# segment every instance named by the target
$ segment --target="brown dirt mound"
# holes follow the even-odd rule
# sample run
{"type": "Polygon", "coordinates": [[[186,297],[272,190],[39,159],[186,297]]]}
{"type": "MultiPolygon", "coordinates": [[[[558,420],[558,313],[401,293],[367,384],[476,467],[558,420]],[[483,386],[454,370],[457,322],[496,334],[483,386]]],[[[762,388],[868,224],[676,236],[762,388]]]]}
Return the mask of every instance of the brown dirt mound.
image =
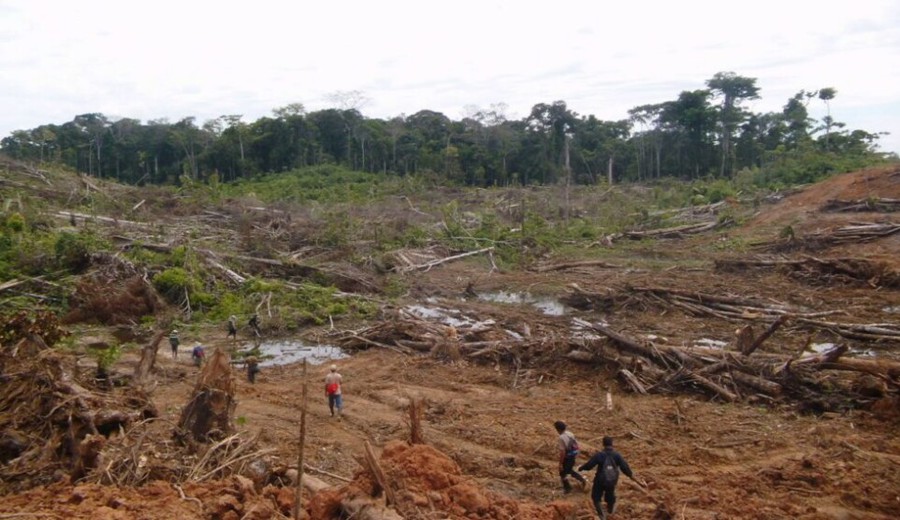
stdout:
{"type": "Polygon", "coordinates": [[[774,225],[800,225],[800,227],[820,228],[832,221],[839,223],[861,219],[861,214],[846,214],[822,213],[821,209],[828,201],[836,199],[847,200],[867,199],[871,197],[900,199],[900,167],[893,166],[883,168],[869,169],[838,175],[790,195],[776,205],[764,209],[745,226],[751,229],[757,227],[766,227],[774,225]]]}
{"type": "MultiPolygon", "coordinates": [[[[400,441],[392,441],[385,446],[381,458],[387,479],[395,489],[397,502],[394,506],[403,518],[411,520],[433,518],[436,511],[443,512],[441,518],[454,519],[489,519],[512,518],[523,520],[561,520],[574,518],[576,510],[575,503],[557,501],[544,505],[516,501],[498,493],[486,489],[463,474],[458,464],[437,449],[426,445],[413,445],[400,441]]],[[[354,481],[337,493],[316,494],[310,506],[312,517],[324,520],[342,518],[334,515],[338,509],[334,505],[342,496],[363,490],[369,495],[374,489],[374,484],[367,472],[359,473],[354,481]]]]}
{"type": "Polygon", "coordinates": [[[900,199],[900,166],[891,166],[864,170],[838,175],[789,195],[776,204],[764,207],[743,226],[731,233],[735,237],[742,236],[755,240],[762,239],[774,243],[788,235],[793,238],[800,249],[811,242],[818,254],[826,254],[830,256],[851,256],[882,260],[893,266],[900,265],[900,235],[895,233],[877,240],[841,243],[817,243],[816,237],[826,236],[838,229],[863,223],[884,224],[898,221],[897,213],[872,212],[874,211],[838,213],[827,211],[827,203],[834,200],[900,199]]]}

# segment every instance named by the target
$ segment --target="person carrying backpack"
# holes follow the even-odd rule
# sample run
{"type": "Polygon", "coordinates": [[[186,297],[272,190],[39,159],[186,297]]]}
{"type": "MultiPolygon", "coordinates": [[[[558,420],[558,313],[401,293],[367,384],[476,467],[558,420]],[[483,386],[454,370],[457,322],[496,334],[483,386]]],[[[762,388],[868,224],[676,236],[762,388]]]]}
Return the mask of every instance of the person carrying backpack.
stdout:
{"type": "Polygon", "coordinates": [[[178,330],[173,329],[169,336],[169,340],[171,348],[172,356],[173,359],[177,359],[178,348],[180,343],[179,335],[178,330]]]}
{"type": "Polygon", "coordinates": [[[607,515],[602,506],[602,501],[604,497],[607,504],[607,510],[610,515],[614,514],[616,501],[615,488],[618,480],[619,470],[633,480],[643,486],[634,476],[625,459],[613,449],[613,441],[612,437],[607,436],[602,439],[604,449],[593,456],[589,461],[578,468],[579,471],[588,471],[597,467],[591,494],[592,502],[601,519],[606,519],[607,515]]]}
{"type": "Polygon", "coordinates": [[[579,453],[579,447],[574,435],[567,429],[567,425],[562,421],[555,421],[554,426],[559,436],[558,442],[559,452],[559,474],[562,484],[564,493],[571,493],[571,486],[566,477],[571,474],[580,484],[582,489],[586,489],[586,479],[580,474],[574,470],[575,459],[579,453]]]}
{"type": "Polygon", "coordinates": [[[335,416],[335,410],[340,421],[343,406],[342,393],[342,376],[337,370],[337,366],[333,364],[330,367],[330,372],[326,375],[324,380],[325,384],[325,394],[328,400],[331,416],[335,416]]]}

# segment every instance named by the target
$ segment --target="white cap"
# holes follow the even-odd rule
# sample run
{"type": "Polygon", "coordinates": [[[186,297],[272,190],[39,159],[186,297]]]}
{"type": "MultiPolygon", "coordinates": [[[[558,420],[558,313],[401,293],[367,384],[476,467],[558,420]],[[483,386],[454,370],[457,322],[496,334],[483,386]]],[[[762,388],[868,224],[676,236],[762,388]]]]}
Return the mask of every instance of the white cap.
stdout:
{"type": "Polygon", "coordinates": [[[330,367],[330,370],[333,372],[337,370],[337,366],[334,364],[333,363],[330,367]]]}

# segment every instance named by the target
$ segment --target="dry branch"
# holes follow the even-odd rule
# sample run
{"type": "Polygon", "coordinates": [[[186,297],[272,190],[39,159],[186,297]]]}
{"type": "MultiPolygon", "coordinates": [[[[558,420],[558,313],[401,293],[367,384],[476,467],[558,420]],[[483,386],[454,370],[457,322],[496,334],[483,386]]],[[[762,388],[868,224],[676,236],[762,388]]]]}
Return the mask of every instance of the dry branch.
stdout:
{"type": "Polygon", "coordinates": [[[436,266],[470,256],[492,252],[494,247],[479,249],[480,250],[471,251],[432,261],[423,264],[413,265],[400,269],[401,272],[408,272],[416,270],[422,270],[427,271],[436,266]]]}
{"type": "Polygon", "coordinates": [[[642,231],[625,231],[624,236],[631,239],[654,238],[679,238],[683,235],[700,233],[726,226],[731,223],[730,219],[723,222],[715,221],[697,224],[692,224],[680,226],[642,231]]]}
{"type": "Polygon", "coordinates": [[[623,266],[608,263],[604,261],[596,260],[592,260],[590,261],[586,261],[572,262],[548,265],[539,266],[534,270],[537,272],[545,272],[570,269],[574,268],[585,267],[616,268],[620,268],[623,266]]]}

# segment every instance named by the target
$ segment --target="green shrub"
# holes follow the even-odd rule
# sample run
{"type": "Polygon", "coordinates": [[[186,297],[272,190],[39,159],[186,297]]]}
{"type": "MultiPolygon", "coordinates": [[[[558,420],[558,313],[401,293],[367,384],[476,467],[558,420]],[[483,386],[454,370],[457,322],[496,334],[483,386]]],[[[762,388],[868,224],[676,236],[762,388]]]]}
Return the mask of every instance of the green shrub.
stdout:
{"type": "Polygon", "coordinates": [[[184,269],[180,267],[174,267],[165,270],[157,274],[153,278],[153,283],[159,293],[163,295],[167,300],[173,303],[181,302],[186,293],[190,296],[198,291],[200,286],[199,282],[195,279],[184,269]]]}
{"type": "Polygon", "coordinates": [[[17,212],[14,212],[7,216],[3,224],[3,228],[8,231],[12,233],[21,233],[24,231],[26,222],[25,218],[22,214],[17,212]]]}
{"type": "Polygon", "coordinates": [[[79,273],[85,270],[90,264],[90,249],[89,242],[84,235],[65,232],[59,234],[55,242],[54,249],[56,262],[61,267],[75,273],[79,273]]]}

